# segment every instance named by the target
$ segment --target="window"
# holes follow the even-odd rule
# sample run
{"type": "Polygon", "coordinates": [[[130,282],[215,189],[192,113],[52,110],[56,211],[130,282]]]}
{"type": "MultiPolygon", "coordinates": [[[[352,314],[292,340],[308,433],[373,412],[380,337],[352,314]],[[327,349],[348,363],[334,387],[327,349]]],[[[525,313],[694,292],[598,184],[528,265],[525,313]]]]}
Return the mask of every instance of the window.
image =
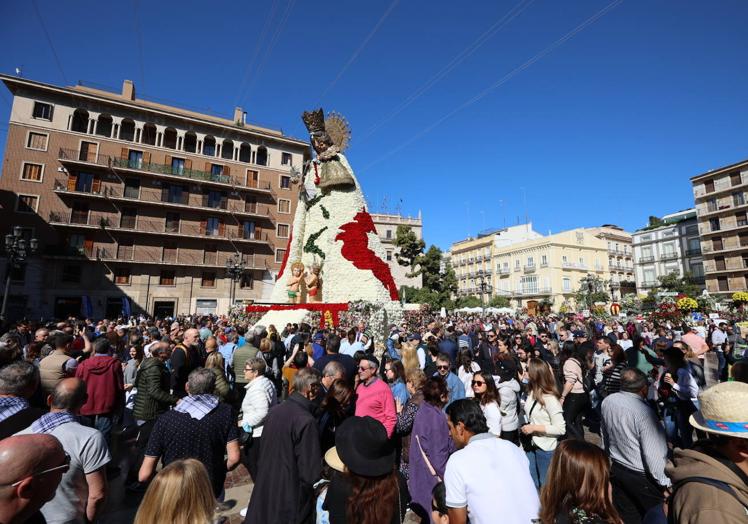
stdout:
{"type": "Polygon", "coordinates": [[[93,188],[94,178],[93,174],[80,172],[76,178],[75,191],[80,192],[91,193],[93,188]]]}
{"type": "Polygon", "coordinates": [[[26,147],[30,149],[45,151],[47,150],[47,145],[48,135],[40,133],[29,132],[26,147]]]}
{"type": "Polygon", "coordinates": [[[282,262],[284,257],[285,257],[286,250],[284,249],[276,249],[275,256],[275,261],[276,263],[280,263],[282,262]]]}
{"type": "Polygon", "coordinates": [[[35,102],[33,110],[33,118],[48,120],[52,121],[53,110],[53,106],[50,104],[39,102],[35,102]]]}
{"type": "Polygon", "coordinates": [[[241,274],[240,283],[240,289],[253,289],[253,275],[251,271],[246,271],[241,274]]]}
{"type": "Polygon", "coordinates": [[[705,193],[710,193],[714,192],[715,188],[715,185],[714,180],[710,180],[705,182],[704,187],[705,193]]]}
{"type": "Polygon", "coordinates": [[[719,218],[713,218],[709,220],[710,226],[710,230],[713,231],[719,231],[720,229],[720,222],[719,218]]]}
{"type": "Polygon", "coordinates": [[[217,265],[218,257],[218,250],[216,244],[206,244],[204,251],[204,258],[203,263],[206,265],[217,265]]]}
{"type": "Polygon", "coordinates": [[[128,168],[138,169],[142,168],[143,160],[143,152],[134,150],[130,150],[128,156],[128,168]]]}
{"type": "Polygon", "coordinates": [[[724,256],[717,256],[719,257],[715,257],[714,261],[715,263],[715,267],[717,271],[722,271],[726,269],[726,265],[725,258],[724,256]]]}
{"type": "Polygon", "coordinates": [[[647,269],[643,271],[644,284],[654,284],[656,280],[655,275],[655,270],[653,269],[647,269]]]}
{"type": "Polygon", "coordinates": [[[205,234],[208,236],[218,236],[220,226],[220,222],[219,218],[213,217],[207,218],[206,225],[205,234]]]}
{"type": "Polygon", "coordinates": [[[718,290],[721,291],[729,291],[729,286],[727,277],[719,277],[717,278],[718,284],[718,290]]]}
{"type": "Polygon", "coordinates": [[[220,208],[225,209],[225,203],[227,199],[224,194],[220,191],[213,190],[209,190],[206,196],[205,203],[206,207],[209,207],[214,209],[218,209],[220,208]]]}
{"type": "Polygon", "coordinates": [[[126,207],[121,210],[120,228],[130,229],[134,229],[136,227],[137,213],[137,208],[126,207]]]}
{"type": "Polygon", "coordinates": [[[744,193],[740,192],[737,192],[732,194],[733,201],[733,205],[736,206],[744,205],[745,204],[744,193]]]}
{"type": "Polygon", "coordinates": [[[280,238],[287,238],[289,233],[289,225],[287,224],[277,224],[277,237],[280,238]]]}
{"type": "Polygon", "coordinates": [[[738,213],[735,215],[736,221],[736,225],[739,226],[744,226],[748,225],[748,221],[746,218],[746,212],[740,212],[742,213],[738,213]]]}
{"type": "Polygon", "coordinates": [[[166,194],[168,203],[181,204],[187,204],[187,195],[182,185],[171,184],[166,187],[166,194]]]}
{"type": "Polygon", "coordinates": [[[717,202],[716,198],[711,198],[707,200],[707,212],[713,212],[717,210],[717,202]]]}
{"type": "Polygon", "coordinates": [[[185,159],[179,158],[172,158],[171,165],[171,170],[172,174],[183,175],[185,166],[185,159]]]}
{"type": "Polygon", "coordinates": [[[291,165],[292,161],[292,155],[289,153],[284,152],[282,153],[281,164],[284,165],[291,165]]]}
{"type": "Polygon", "coordinates": [[[547,266],[548,262],[547,261],[547,255],[542,255],[541,258],[541,265],[543,266],[547,266]]]}
{"type": "Polygon", "coordinates": [[[731,186],[735,186],[741,184],[742,182],[741,174],[739,173],[734,173],[730,174],[731,186]]]}
{"type": "Polygon", "coordinates": [[[531,255],[530,257],[527,257],[527,266],[530,267],[534,267],[534,259],[531,255]]]}
{"type": "Polygon", "coordinates": [[[244,221],[242,228],[242,239],[255,239],[256,227],[254,221],[244,221]]]}
{"type": "Polygon", "coordinates": [[[211,175],[215,176],[219,176],[223,174],[224,169],[224,165],[215,164],[211,164],[211,175]]]}
{"type": "Polygon", "coordinates": [[[692,256],[697,255],[701,253],[700,238],[689,238],[687,244],[688,254],[692,256]]]}
{"type": "Polygon", "coordinates": [[[63,266],[62,271],[61,278],[61,282],[66,283],[79,283],[81,278],[81,266],[79,265],[68,264],[63,266]]]}
{"type": "Polygon", "coordinates": [[[291,178],[288,176],[286,176],[285,175],[280,177],[280,185],[281,189],[290,189],[291,183],[291,178]]]}
{"type": "Polygon", "coordinates": [[[516,259],[515,262],[515,269],[519,269],[521,264],[520,260],[518,259],[516,259]]]}
{"type": "Polygon", "coordinates": [[[180,226],[180,214],[173,212],[166,213],[165,228],[165,232],[170,233],[178,233],[180,226]]]}
{"type": "Polygon", "coordinates": [[[133,260],[134,247],[132,239],[123,238],[118,242],[117,253],[117,258],[121,260],[133,260]]]}
{"type": "Polygon", "coordinates": [[[160,274],[159,285],[166,286],[175,286],[175,270],[162,270],[160,274]]]}
{"type": "Polygon", "coordinates": [[[387,250],[386,253],[386,260],[389,261],[387,262],[392,261],[393,255],[393,254],[392,250],[387,250]]]}
{"type": "Polygon", "coordinates": [[[570,292],[571,290],[571,279],[565,276],[562,280],[563,291],[566,292],[570,292]]]}
{"type": "Polygon", "coordinates": [[[686,235],[698,235],[698,226],[696,225],[691,225],[686,228],[686,235]]]}
{"type": "Polygon", "coordinates": [[[562,258],[562,262],[564,265],[568,263],[568,260],[566,255],[563,255],[562,258]]]}
{"type": "Polygon", "coordinates": [[[387,229],[385,233],[385,238],[388,239],[392,239],[392,230],[388,229],[387,229]]]}
{"type": "MultiPolygon", "coordinates": [[[[244,211],[247,213],[251,213],[256,214],[257,212],[257,202],[256,197],[248,194],[245,198],[245,207],[244,211]]],[[[279,206],[280,208],[280,201],[279,206]]]]}
{"type": "Polygon", "coordinates": [[[581,267],[585,267],[585,262],[583,257],[579,257],[579,264],[581,267]]]}
{"type": "Polygon", "coordinates": [[[215,287],[216,283],[215,276],[216,276],[215,272],[211,271],[204,271],[202,274],[201,283],[201,287],[211,287],[209,288],[215,287]]]}
{"type": "Polygon", "coordinates": [[[35,195],[20,195],[19,193],[17,200],[16,207],[16,211],[20,213],[34,213],[38,210],[39,197],[35,195]]]}
{"type": "Polygon", "coordinates": [[[247,170],[247,187],[257,188],[259,185],[259,172],[255,170],[247,170]]]}
{"type": "Polygon", "coordinates": [[[290,213],[290,209],[291,201],[286,199],[279,199],[278,204],[278,212],[281,213],[288,214],[290,213]]]}
{"type": "Polygon", "coordinates": [[[25,163],[24,161],[21,177],[22,180],[38,182],[42,182],[43,171],[43,167],[41,164],[25,163]]]}
{"type": "Polygon", "coordinates": [[[124,198],[131,198],[135,199],[139,198],[140,180],[135,178],[125,178],[124,198]]]}
{"type": "Polygon", "coordinates": [[[116,268],[114,271],[114,280],[115,284],[122,285],[129,285],[131,281],[131,272],[130,268],[116,268]]]}

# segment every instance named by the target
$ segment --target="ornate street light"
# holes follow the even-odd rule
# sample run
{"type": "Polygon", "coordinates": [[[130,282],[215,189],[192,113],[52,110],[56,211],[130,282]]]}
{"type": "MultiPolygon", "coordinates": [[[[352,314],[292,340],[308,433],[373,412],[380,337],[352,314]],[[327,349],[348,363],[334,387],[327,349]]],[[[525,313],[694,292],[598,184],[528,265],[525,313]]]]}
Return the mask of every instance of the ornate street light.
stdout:
{"type": "Polygon", "coordinates": [[[479,285],[480,293],[481,305],[484,310],[486,306],[484,299],[484,294],[488,293],[490,297],[492,293],[492,286],[489,280],[487,283],[487,276],[482,269],[477,272],[478,287],[479,285]]]}
{"type": "Polygon", "coordinates": [[[35,238],[31,238],[28,243],[23,237],[23,228],[20,226],[15,226],[12,233],[5,236],[4,251],[7,261],[5,287],[2,304],[0,311],[0,321],[4,321],[6,317],[6,311],[8,298],[10,289],[11,275],[13,269],[22,268],[28,256],[36,254],[38,250],[38,240],[35,238]]]}
{"type": "Polygon", "coordinates": [[[235,293],[235,286],[237,281],[240,280],[246,268],[246,264],[243,259],[240,253],[237,252],[226,260],[226,271],[231,280],[230,293],[230,303],[229,312],[234,305],[235,293]]]}

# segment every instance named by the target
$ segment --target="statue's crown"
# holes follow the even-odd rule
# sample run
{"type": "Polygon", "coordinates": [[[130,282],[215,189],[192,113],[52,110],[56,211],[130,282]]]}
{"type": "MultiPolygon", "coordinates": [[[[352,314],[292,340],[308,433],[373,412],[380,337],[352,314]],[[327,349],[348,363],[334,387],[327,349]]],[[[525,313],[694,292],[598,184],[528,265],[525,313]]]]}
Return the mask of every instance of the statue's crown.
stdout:
{"type": "Polygon", "coordinates": [[[305,111],[302,116],[303,121],[311,136],[314,136],[320,134],[325,133],[325,125],[324,112],[322,108],[317,109],[319,110],[309,111],[305,111]]]}

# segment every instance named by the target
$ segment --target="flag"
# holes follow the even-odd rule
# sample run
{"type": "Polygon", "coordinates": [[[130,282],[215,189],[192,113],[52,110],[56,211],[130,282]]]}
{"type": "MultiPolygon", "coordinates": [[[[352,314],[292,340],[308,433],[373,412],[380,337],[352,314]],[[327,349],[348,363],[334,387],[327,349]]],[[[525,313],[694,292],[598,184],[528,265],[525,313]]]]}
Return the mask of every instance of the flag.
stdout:
{"type": "Polygon", "coordinates": [[[130,317],[131,315],[131,309],[130,305],[129,300],[127,297],[123,296],[122,299],[122,312],[124,317],[130,317]]]}

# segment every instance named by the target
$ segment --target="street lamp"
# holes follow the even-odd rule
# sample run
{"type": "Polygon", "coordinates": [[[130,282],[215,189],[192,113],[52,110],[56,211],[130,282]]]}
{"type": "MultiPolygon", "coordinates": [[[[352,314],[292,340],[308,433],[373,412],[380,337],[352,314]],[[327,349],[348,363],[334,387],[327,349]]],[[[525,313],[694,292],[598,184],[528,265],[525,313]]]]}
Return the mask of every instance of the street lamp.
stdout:
{"type": "Polygon", "coordinates": [[[14,226],[12,234],[10,233],[5,236],[4,251],[7,261],[5,287],[2,304],[0,311],[0,321],[6,320],[6,310],[10,287],[12,269],[22,267],[29,255],[35,254],[38,250],[38,240],[35,238],[31,238],[28,243],[23,237],[23,228],[20,226],[14,226]]]}
{"type": "Polygon", "coordinates": [[[481,305],[483,309],[485,309],[484,294],[488,292],[489,296],[492,292],[492,287],[489,280],[487,283],[487,276],[482,269],[477,272],[478,287],[479,285],[480,293],[481,305]]]}
{"type": "Polygon", "coordinates": [[[237,252],[226,260],[226,271],[231,280],[230,295],[230,302],[229,313],[233,307],[235,296],[235,283],[239,280],[246,269],[246,265],[240,253],[237,252]]]}

